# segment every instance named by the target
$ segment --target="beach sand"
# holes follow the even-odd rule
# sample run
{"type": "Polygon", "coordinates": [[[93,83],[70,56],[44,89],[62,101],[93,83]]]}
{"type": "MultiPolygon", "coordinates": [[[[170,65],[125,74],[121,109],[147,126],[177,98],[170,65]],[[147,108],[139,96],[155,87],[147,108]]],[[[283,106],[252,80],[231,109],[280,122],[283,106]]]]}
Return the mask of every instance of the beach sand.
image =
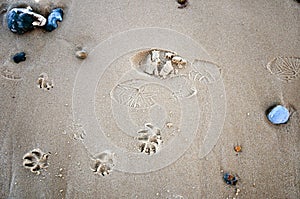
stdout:
{"type": "MultiPolygon", "coordinates": [[[[159,1],[135,0],[113,1],[67,1],[41,1],[22,1],[43,12],[47,5],[54,7],[64,5],[64,19],[52,33],[37,29],[22,35],[13,34],[7,27],[5,10],[1,12],[0,48],[0,111],[0,198],[291,198],[300,198],[300,130],[299,126],[300,92],[300,78],[292,74],[299,73],[300,41],[300,4],[293,0],[255,1],[214,1],[190,0],[187,8],[179,9],[175,0],[159,1]],[[138,53],[151,48],[175,52],[188,60],[191,68],[194,60],[199,59],[213,64],[216,79],[209,83],[185,77],[180,79],[162,79],[143,73],[129,60],[138,53]],[[155,133],[160,128],[162,142],[155,154],[148,155],[139,151],[138,133],[140,129],[155,133]],[[23,156],[35,148],[50,154],[47,160],[48,168],[41,169],[39,176],[23,166],[23,156]],[[266,118],[266,109],[277,104],[284,104],[292,112],[288,124],[272,125],[266,118]],[[96,159],[101,152],[105,166],[112,166],[112,171],[104,176],[92,170],[96,159]],[[36,81],[41,73],[46,73],[54,85],[50,90],[39,88],[36,81]],[[227,185],[222,177],[227,171],[239,177],[237,186],[227,185]],[[294,63],[289,69],[285,64],[279,63],[285,74],[275,72],[275,62],[282,59],[294,63]],[[12,55],[22,51],[26,53],[26,61],[16,64],[12,60],[12,55]],[[89,53],[85,60],[77,59],[75,53],[81,47],[89,53]],[[190,96],[180,96],[184,89],[193,89],[198,92],[190,96]],[[145,102],[131,96],[136,91],[150,100],[145,102]],[[233,150],[236,145],[242,146],[242,151],[238,153],[233,150]],[[132,100],[141,107],[131,105],[132,100]]],[[[1,10],[19,1],[1,1],[1,10]]]]}

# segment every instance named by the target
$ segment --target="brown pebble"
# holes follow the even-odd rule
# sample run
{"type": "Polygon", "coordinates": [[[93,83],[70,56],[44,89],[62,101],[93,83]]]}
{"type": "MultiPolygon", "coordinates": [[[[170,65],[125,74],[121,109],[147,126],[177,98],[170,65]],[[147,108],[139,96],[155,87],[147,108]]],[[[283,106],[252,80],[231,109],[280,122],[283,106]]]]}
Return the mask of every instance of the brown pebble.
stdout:
{"type": "Polygon", "coordinates": [[[237,152],[241,152],[242,151],[242,147],[239,145],[238,145],[234,147],[234,150],[237,152]]]}
{"type": "Polygon", "coordinates": [[[87,58],[87,52],[84,50],[80,50],[76,52],[76,57],[80,59],[84,59],[87,58]]]}

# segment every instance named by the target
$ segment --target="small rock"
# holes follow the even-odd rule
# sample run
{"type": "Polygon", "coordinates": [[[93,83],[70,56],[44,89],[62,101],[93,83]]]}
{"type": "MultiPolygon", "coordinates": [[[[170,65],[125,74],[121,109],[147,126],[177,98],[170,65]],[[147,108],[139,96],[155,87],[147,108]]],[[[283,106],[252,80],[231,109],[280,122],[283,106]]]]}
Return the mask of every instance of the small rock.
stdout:
{"type": "Polygon", "coordinates": [[[227,184],[232,185],[236,185],[238,181],[237,176],[236,178],[233,174],[227,173],[225,173],[223,177],[223,178],[226,183],[227,184]]]}
{"type": "Polygon", "coordinates": [[[63,18],[63,10],[61,8],[57,8],[53,10],[52,10],[49,16],[48,17],[47,23],[45,27],[45,30],[49,32],[50,32],[57,28],[58,26],[57,21],[62,22],[63,18]]]}
{"type": "Polygon", "coordinates": [[[87,52],[84,50],[80,50],[75,53],[75,54],[77,58],[82,59],[88,58],[87,57],[87,52]]]}
{"type": "Polygon", "coordinates": [[[270,122],[274,124],[283,124],[287,122],[289,118],[290,114],[288,109],[281,105],[278,105],[271,109],[272,110],[268,113],[267,117],[270,122]]]}
{"type": "Polygon", "coordinates": [[[18,53],[13,56],[13,60],[15,63],[19,63],[26,60],[26,54],[23,52],[19,52],[21,53],[18,53]]]}
{"type": "Polygon", "coordinates": [[[177,0],[177,3],[181,5],[179,6],[177,7],[179,8],[185,8],[187,6],[188,2],[188,0],[177,0]]]}
{"type": "Polygon", "coordinates": [[[237,152],[241,152],[242,150],[242,146],[238,145],[234,147],[234,150],[237,152]]]}

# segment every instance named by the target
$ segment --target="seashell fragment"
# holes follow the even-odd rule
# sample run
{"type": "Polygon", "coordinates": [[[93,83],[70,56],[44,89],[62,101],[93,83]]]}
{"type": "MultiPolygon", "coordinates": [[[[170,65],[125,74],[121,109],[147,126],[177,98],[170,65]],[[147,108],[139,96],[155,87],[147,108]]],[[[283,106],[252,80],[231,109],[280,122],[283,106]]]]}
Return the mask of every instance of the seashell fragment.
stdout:
{"type": "Polygon", "coordinates": [[[172,65],[171,61],[167,61],[166,63],[162,68],[159,74],[161,77],[166,78],[167,74],[168,76],[173,70],[174,72],[174,69],[172,65]]]}
{"type": "Polygon", "coordinates": [[[15,63],[19,63],[26,60],[26,54],[23,52],[19,52],[21,53],[18,53],[13,56],[13,60],[15,63]]]}
{"type": "Polygon", "coordinates": [[[300,58],[296,57],[277,57],[275,58],[267,64],[267,68],[271,74],[275,75],[279,80],[286,81],[290,81],[294,79],[299,75],[300,71],[300,58]]]}
{"type": "Polygon", "coordinates": [[[61,8],[57,8],[53,10],[52,10],[49,16],[48,17],[47,23],[45,27],[45,30],[50,32],[57,28],[58,26],[57,21],[62,22],[63,18],[63,10],[61,8]]]}
{"type": "Polygon", "coordinates": [[[14,8],[9,11],[7,15],[7,20],[8,28],[13,32],[19,34],[24,34],[25,32],[33,30],[35,26],[43,26],[45,25],[47,20],[41,15],[33,12],[31,7],[26,7],[28,8],[14,8]]]}

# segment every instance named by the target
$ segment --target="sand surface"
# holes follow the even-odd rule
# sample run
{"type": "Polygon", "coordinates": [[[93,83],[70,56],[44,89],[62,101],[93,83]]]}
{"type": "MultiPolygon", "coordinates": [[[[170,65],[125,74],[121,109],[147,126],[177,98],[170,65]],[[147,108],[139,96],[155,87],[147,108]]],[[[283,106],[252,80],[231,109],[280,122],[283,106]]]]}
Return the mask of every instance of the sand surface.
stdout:
{"type": "MultiPolygon", "coordinates": [[[[186,8],[178,10],[176,0],[158,1],[139,0],[99,1],[80,1],[68,0],[60,2],[40,0],[38,4],[33,1],[23,1],[41,11],[48,5],[64,7],[64,20],[53,33],[37,29],[23,35],[12,34],[7,27],[5,9],[1,12],[0,53],[0,198],[291,198],[300,198],[300,122],[299,118],[300,100],[300,79],[297,75],[300,71],[300,4],[292,0],[256,1],[213,1],[191,0],[186,8]],[[176,52],[188,61],[187,67],[178,73],[182,76],[163,79],[144,73],[136,60],[145,58],[145,50],[156,49],[176,52]],[[47,160],[48,168],[41,169],[39,176],[23,166],[23,156],[35,148],[50,155],[47,160]],[[284,104],[292,112],[288,124],[276,126],[269,123],[265,115],[266,110],[274,104],[284,104]],[[139,151],[142,143],[139,137],[145,133],[155,137],[158,144],[150,142],[149,147],[155,146],[156,152],[150,155],[139,151]],[[50,90],[39,88],[37,81],[41,73],[46,73],[54,85],[50,90]],[[227,185],[223,179],[224,172],[230,172],[238,176],[237,186],[227,185]],[[97,157],[104,166],[112,168],[109,174],[104,176],[91,170],[97,168],[97,157]],[[11,59],[14,54],[22,51],[26,53],[27,60],[16,65],[11,59]],[[76,58],[75,53],[81,47],[89,53],[85,60],[76,58]],[[234,150],[235,145],[242,145],[242,152],[237,154],[234,150]],[[205,71],[207,75],[200,79],[205,71]],[[241,190],[236,196],[236,189],[241,190]]],[[[18,1],[1,0],[1,10],[9,7],[18,1]]]]}

